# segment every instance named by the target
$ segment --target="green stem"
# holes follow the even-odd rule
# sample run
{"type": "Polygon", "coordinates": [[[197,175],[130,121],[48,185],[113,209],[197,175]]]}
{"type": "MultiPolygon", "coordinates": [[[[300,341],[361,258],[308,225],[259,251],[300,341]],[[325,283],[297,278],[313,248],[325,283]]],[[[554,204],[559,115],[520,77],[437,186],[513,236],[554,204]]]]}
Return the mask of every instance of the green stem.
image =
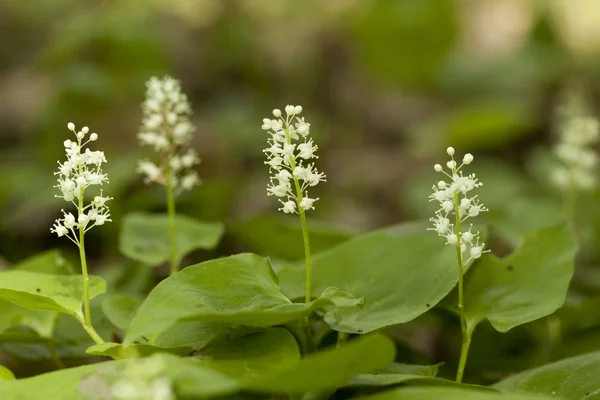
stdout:
{"type": "Polygon", "coordinates": [[[348,333],[339,331],[338,330],[337,335],[336,348],[340,347],[347,339],[348,335],[348,333]]]}
{"type": "Polygon", "coordinates": [[[57,353],[53,342],[48,340],[45,344],[48,351],[53,361],[59,370],[60,369],[64,369],[65,367],[57,353]]]}
{"type": "Polygon", "coordinates": [[[80,323],[84,329],[94,341],[97,344],[101,344],[105,343],[104,341],[93,327],[91,324],[86,324],[85,320],[80,317],[76,317],[76,318],[80,323]]]}
{"type": "MultiPolygon", "coordinates": [[[[311,276],[311,257],[310,246],[307,223],[304,210],[300,206],[303,199],[303,192],[298,180],[293,174],[296,167],[294,156],[289,156],[289,160],[294,184],[296,192],[296,201],[301,222],[304,246],[305,254],[305,279],[306,283],[305,294],[305,303],[310,303],[312,299],[311,276]]],[[[285,131],[286,135],[286,143],[291,145],[291,137],[289,133],[289,125],[286,121],[286,127],[285,131]]]]}
{"type": "Polygon", "coordinates": [[[171,168],[168,161],[166,163],[165,182],[167,201],[170,247],[170,275],[175,274],[179,268],[179,262],[177,254],[177,247],[176,228],[175,219],[176,215],[175,206],[171,168]]]}
{"type": "MultiPolygon", "coordinates": [[[[104,343],[103,339],[97,334],[92,325],[91,318],[90,300],[89,291],[89,277],[85,249],[85,224],[79,224],[79,237],[78,244],[82,271],[83,285],[84,318],[81,322],[84,328],[96,343],[104,343]]],[[[83,203],[84,199],[84,187],[80,187],[78,202],[78,219],[84,212],[84,207],[83,203]]],[[[82,175],[82,165],[80,162],[79,167],[79,174],[82,175]]],[[[81,148],[81,139],[78,139],[79,148],[81,148]]]]}
{"type": "Polygon", "coordinates": [[[467,330],[466,332],[463,332],[461,351],[459,363],[456,378],[456,382],[461,383],[462,381],[466,364],[469,350],[471,342],[472,332],[467,330]]]}
{"type": "Polygon", "coordinates": [[[461,229],[461,223],[459,205],[459,196],[458,192],[454,192],[454,199],[455,223],[455,230],[457,237],[456,251],[458,267],[458,307],[460,319],[462,339],[461,353],[456,378],[456,382],[460,383],[462,380],[470,346],[471,335],[467,328],[467,323],[464,312],[464,282],[463,278],[464,270],[462,258],[461,244],[462,240],[461,229]]]}
{"type": "Polygon", "coordinates": [[[306,282],[305,297],[305,302],[310,303],[312,299],[311,278],[311,259],[310,246],[307,226],[305,214],[303,210],[300,210],[299,214],[300,216],[302,228],[304,245],[305,251],[305,258],[306,262],[305,267],[305,278],[306,282]]]}

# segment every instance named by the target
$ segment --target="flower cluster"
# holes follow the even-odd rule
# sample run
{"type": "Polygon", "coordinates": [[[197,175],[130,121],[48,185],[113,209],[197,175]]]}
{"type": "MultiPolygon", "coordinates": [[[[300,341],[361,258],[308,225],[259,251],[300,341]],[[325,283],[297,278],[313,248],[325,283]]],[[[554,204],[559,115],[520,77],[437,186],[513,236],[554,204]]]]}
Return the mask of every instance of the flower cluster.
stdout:
{"type": "Polygon", "coordinates": [[[105,202],[113,198],[103,196],[101,191],[87,206],[83,205],[85,190],[89,187],[95,185],[101,185],[108,182],[107,175],[102,172],[102,164],[107,162],[103,151],[92,151],[88,148],[82,149],[90,142],[96,141],[99,136],[95,133],[91,133],[86,141],[84,140],[89,132],[89,127],[84,127],[77,132],[73,123],[69,123],[67,128],[75,134],[76,141],[65,139],[64,144],[67,160],[59,165],[59,171],[54,173],[58,176],[58,183],[55,187],[59,189],[62,194],[56,196],[74,204],[78,210],[77,216],[63,210],[63,218],[57,219],[50,231],[60,237],[65,235],[78,245],[79,241],[75,231],[86,232],[94,226],[101,225],[111,220],[109,210],[105,202]]]}
{"type": "Polygon", "coordinates": [[[138,135],[138,139],[141,145],[152,147],[154,151],[160,154],[161,164],[158,165],[146,159],[139,161],[137,172],[144,174],[146,183],[154,182],[165,185],[166,181],[165,173],[169,173],[175,193],[191,189],[200,182],[197,172],[192,169],[200,160],[196,151],[190,148],[186,148],[191,140],[195,128],[189,119],[191,109],[187,97],[182,91],[179,81],[167,76],[162,79],[151,77],[147,84],[146,98],[142,106],[144,115],[142,121],[142,126],[138,135]]]}
{"type": "Polygon", "coordinates": [[[273,110],[274,119],[264,118],[262,128],[269,133],[270,137],[267,141],[269,147],[263,150],[267,157],[265,164],[269,165],[269,170],[271,174],[270,183],[267,188],[268,195],[273,195],[280,198],[282,206],[279,210],[289,214],[306,211],[314,208],[314,203],[319,199],[308,197],[307,188],[316,186],[320,182],[325,181],[325,175],[318,172],[313,163],[308,162],[314,158],[318,158],[315,153],[318,148],[309,137],[310,124],[298,116],[302,111],[302,107],[287,105],[285,109],[285,119],[280,109],[273,110]]]}
{"type": "Polygon", "coordinates": [[[464,156],[462,164],[458,165],[454,159],[455,149],[449,146],[446,153],[451,156],[451,160],[446,163],[449,173],[439,164],[434,165],[434,171],[443,173],[449,178],[449,182],[441,179],[433,188],[434,192],[429,197],[431,201],[436,201],[440,202],[440,207],[430,220],[433,224],[433,228],[428,228],[446,239],[446,244],[460,246],[462,255],[468,253],[470,257],[468,261],[479,258],[484,252],[485,243],[479,243],[479,232],[473,232],[472,223],[467,231],[461,231],[457,229],[456,220],[461,224],[471,217],[476,217],[481,213],[489,210],[477,199],[477,195],[469,197],[468,193],[483,185],[474,174],[465,176],[461,170],[463,166],[471,164],[474,158],[469,152],[464,156]]]}
{"type": "Polygon", "coordinates": [[[563,125],[560,132],[561,140],[555,147],[555,154],[562,164],[553,170],[553,179],[555,184],[561,188],[566,189],[590,190],[596,186],[596,181],[595,174],[599,159],[597,154],[591,147],[598,142],[600,138],[598,120],[590,117],[577,116],[577,117],[568,118],[563,125]]]}

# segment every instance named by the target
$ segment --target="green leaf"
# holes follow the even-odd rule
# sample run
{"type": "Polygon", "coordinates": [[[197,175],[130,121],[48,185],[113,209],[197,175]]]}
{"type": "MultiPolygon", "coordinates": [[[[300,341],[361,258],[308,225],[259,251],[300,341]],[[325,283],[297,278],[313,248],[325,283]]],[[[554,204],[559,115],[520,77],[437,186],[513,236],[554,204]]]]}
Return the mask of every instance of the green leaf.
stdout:
{"type": "MultiPolygon", "coordinates": [[[[353,333],[365,333],[388,326],[410,321],[429,310],[448,294],[457,283],[457,271],[455,250],[449,246],[444,246],[443,240],[433,233],[426,230],[427,226],[420,223],[394,226],[356,237],[332,249],[313,256],[313,282],[314,294],[332,285],[366,300],[363,307],[333,309],[324,316],[327,322],[335,330],[353,333]]],[[[282,291],[291,298],[298,298],[304,294],[304,269],[296,267],[287,267],[280,271],[282,291]]]]}
{"type": "Polygon", "coordinates": [[[443,384],[445,382],[453,382],[435,378],[437,374],[440,364],[434,365],[414,365],[394,363],[370,374],[361,374],[353,377],[346,383],[345,387],[357,387],[386,386],[399,384],[416,380],[431,383],[439,381],[443,384]]]}
{"type": "Polygon", "coordinates": [[[200,360],[205,362],[208,367],[215,369],[229,376],[239,378],[243,377],[247,379],[264,371],[296,362],[300,359],[300,351],[295,338],[288,330],[281,328],[268,328],[270,329],[210,348],[203,351],[200,360]]]}
{"type": "Polygon", "coordinates": [[[275,393],[298,393],[342,387],[348,379],[357,374],[368,372],[381,368],[393,361],[395,354],[395,346],[391,340],[380,334],[373,334],[350,341],[338,348],[327,349],[310,355],[294,364],[282,366],[276,370],[270,371],[258,377],[242,380],[243,387],[247,390],[253,391],[275,393]]]}
{"type": "Polygon", "coordinates": [[[465,313],[468,329],[472,331],[483,319],[488,319],[494,328],[501,332],[505,332],[519,325],[536,320],[552,313],[563,305],[572,274],[577,245],[575,236],[569,225],[563,224],[543,229],[526,235],[523,243],[514,253],[503,259],[499,259],[494,256],[486,255],[480,260],[466,277],[465,284],[465,313]]]}
{"type": "Polygon", "coordinates": [[[23,308],[12,302],[0,299],[0,332],[4,331],[14,326],[20,325],[28,327],[37,332],[40,336],[47,337],[51,337],[59,315],[59,313],[54,312],[34,310],[23,308]]]}
{"type": "MultiPolygon", "coordinates": [[[[289,261],[296,261],[304,257],[303,237],[300,223],[297,218],[291,218],[268,216],[264,216],[234,224],[230,229],[232,234],[254,252],[276,258],[289,261]]],[[[352,237],[351,233],[318,221],[309,221],[310,227],[309,234],[311,249],[315,254],[346,241],[352,237]]]]}
{"type": "MultiPolygon", "coordinates": [[[[135,344],[125,345],[118,343],[106,342],[101,344],[97,344],[88,348],[85,353],[93,355],[111,357],[115,359],[130,358],[141,358],[149,356],[156,353],[165,352],[165,349],[143,344],[135,344]]],[[[191,348],[174,348],[169,350],[171,353],[183,355],[191,352],[191,348]]]]}
{"type": "MultiPolygon", "coordinates": [[[[132,213],[125,216],[119,240],[120,251],[126,256],[134,260],[140,261],[148,265],[158,265],[170,258],[170,247],[168,215],[163,214],[132,213]]],[[[183,215],[176,215],[177,256],[179,260],[192,251],[199,249],[209,250],[215,248],[219,242],[224,230],[222,223],[213,223],[201,222],[183,215]]]]}
{"type": "Polygon", "coordinates": [[[37,254],[22,261],[15,265],[12,269],[13,269],[51,274],[72,274],[72,268],[58,250],[50,250],[37,254]]]}
{"type": "Polygon", "coordinates": [[[0,382],[4,381],[8,381],[15,380],[15,377],[13,373],[7,368],[2,365],[0,365],[0,382]]]}
{"type": "Polygon", "coordinates": [[[580,356],[566,359],[537,368],[522,372],[498,383],[494,387],[506,393],[527,393],[544,394],[563,397],[572,400],[589,400],[598,398],[590,396],[595,393],[596,397],[600,391],[600,351],[580,356]]]}
{"type": "Polygon", "coordinates": [[[56,371],[29,378],[0,383],[0,391],[3,399],[35,400],[44,399],[79,400],[83,398],[91,398],[90,394],[98,395],[103,394],[110,398],[110,385],[119,379],[125,371],[130,370],[146,371],[159,368],[159,376],[164,376],[170,379],[178,396],[196,398],[204,398],[231,394],[239,391],[239,383],[232,379],[204,366],[198,361],[165,354],[158,354],[149,358],[120,360],[100,363],[56,371]]]}
{"type": "Polygon", "coordinates": [[[159,283],[142,304],[130,325],[124,343],[129,343],[144,337],[154,345],[165,346],[165,335],[167,341],[178,346],[191,344],[179,341],[181,337],[203,338],[198,345],[202,346],[224,332],[231,333],[227,325],[258,327],[262,328],[286,323],[304,318],[316,309],[333,305],[345,308],[357,308],[363,301],[335,288],[327,288],[321,297],[311,303],[293,303],[279,292],[278,280],[273,271],[268,259],[247,253],[209,261],[188,267],[159,283]],[[202,321],[202,324],[188,324],[193,321],[202,321]],[[177,340],[172,340],[169,336],[176,336],[177,340]]]}
{"type": "Polygon", "coordinates": [[[117,327],[125,331],[129,325],[142,301],[141,299],[135,296],[122,294],[107,294],[102,300],[101,307],[104,314],[109,320],[113,324],[117,327]]]}
{"type": "Polygon", "coordinates": [[[521,394],[512,394],[504,395],[500,393],[487,392],[479,390],[454,388],[426,388],[406,387],[383,392],[374,395],[361,397],[361,399],[368,400],[438,400],[442,399],[447,400],[546,400],[557,399],[552,397],[521,394]]]}
{"type": "MultiPolygon", "coordinates": [[[[15,270],[0,272],[0,298],[11,301],[23,307],[34,310],[53,311],[72,315],[79,319],[84,318],[81,308],[82,302],[82,275],[67,276],[63,275],[53,275],[34,272],[15,270]]],[[[106,288],[105,281],[98,277],[90,276],[89,287],[90,299],[104,292],[106,288]]]]}

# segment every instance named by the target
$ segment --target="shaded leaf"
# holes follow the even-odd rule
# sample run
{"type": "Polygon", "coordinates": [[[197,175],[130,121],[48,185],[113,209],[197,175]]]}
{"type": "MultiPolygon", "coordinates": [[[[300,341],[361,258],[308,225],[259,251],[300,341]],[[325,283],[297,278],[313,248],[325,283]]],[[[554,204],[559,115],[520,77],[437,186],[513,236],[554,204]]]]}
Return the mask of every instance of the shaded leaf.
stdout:
{"type": "Polygon", "coordinates": [[[20,325],[25,326],[30,328],[43,337],[51,337],[59,315],[60,314],[56,312],[35,310],[23,308],[12,302],[0,299],[0,332],[4,331],[14,326],[20,325]]]}
{"type": "MultiPolygon", "coordinates": [[[[231,233],[254,252],[276,258],[289,261],[296,261],[304,257],[303,237],[300,223],[297,218],[291,218],[268,216],[263,216],[235,224],[231,228],[231,233]]],[[[351,233],[318,221],[309,221],[309,236],[312,253],[317,253],[346,241],[352,237],[351,233]]]]}
{"type": "MultiPolygon", "coordinates": [[[[164,214],[132,213],[124,217],[121,233],[119,239],[119,249],[123,254],[132,259],[154,266],[168,260],[170,256],[170,246],[168,216],[164,214]]],[[[215,248],[219,242],[224,230],[222,223],[210,223],[198,221],[184,215],[176,215],[177,258],[180,260],[187,254],[194,250],[201,249],[209,250],[215,248]]]]}
{"type": "Polygon", "coordinates": [[[35,255],[24,260],[13,266],[13,269],[36,272],[51,274],[69,274],[73,273],[73,269],[58,250],[49,250],[35,255]]]}
{"type": "Polygon", "coordinates": [[[293,364],[281,367],[258,377],[242,380],[243,387],[247,390],[274,393],[298,393],[336,388],[342,386],[348,379],[357,374],[371,371],[389,364],[395,358],[395,347],[391,340],[380,334],[373,334],[350,341],[338,348],[327,349],[309,355],[305,358],[293,364]]]}
{"type": "Polygon", "coordinates": [[[240,378],[249,378],[267,370],[293,363],[300,359],[300,351],[295,338],[289,331],[283,328],[269,328],[264,331],[213,347],[203,350],[200,360],[205,362],[208,367],[215,369],[229,376],[240,378]]]}
{"type": "Polygon", "coordinates": [[[122,330],[126,330],[134,316],[137,309],[142,302],[142,300],[136,296],[121,294],[108,294],[102,299],[101,307],[104,314],[110,321],[114,325],[122,330]]]}

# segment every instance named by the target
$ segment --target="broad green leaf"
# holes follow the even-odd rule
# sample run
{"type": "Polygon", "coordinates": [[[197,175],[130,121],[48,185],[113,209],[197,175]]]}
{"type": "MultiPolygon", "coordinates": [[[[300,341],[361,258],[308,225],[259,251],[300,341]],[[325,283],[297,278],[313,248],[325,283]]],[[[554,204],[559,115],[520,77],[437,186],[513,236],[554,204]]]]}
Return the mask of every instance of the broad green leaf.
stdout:
{"type": "MultiPolygon", "coordinates": [[[[0,299],[6,299],[26,308],[34,310],[53,311],[72,315],[79,319],[84,317],[81,309],[82,301],[82,275],[67,276],[63,275],[53,275],[28,271],[10,270],[9,271],[0,272],[0,299]]],[[[89,294],[91,299],[106,290],[106,283],[100,277],[91,276],[89,283],[89,294]]]]}
{"type": "Polygon", "coordinates": [[[565,223],[556,226],[542,229],[525,236],[523,244],[513,253],[503,260],[491,255],[484,256],[471,270],[465,279],[465,314],[469,331],[474,330],[478,323],[486,319],[500,332],[505,332],[519,325],[536,320],[552,313],[563,305],[572,274],[577,245],[576,239],[570,226],[565,223]]]}
{"type": "MultiPolygon", "coordinates": [[[[177,336],[188,327],[197,332],[191,337],[198,337],[198,331],[202,331],[204,344],[220,334],[222,329],[228,330],[227,325],[238,325],[254,327],[266,327],[283,324],[303,318],[316,309],[334,305],[345,308],[356,308],[363,302],[347,293],[334,288],[327,288],[321,297],[309,304],[292,302],[280,293],[277,279],[268,260],[248,253],[209,261],[188,267],[159,283],[142,304],[130,325],[125,340],[128,344],[142,337],[157,345],[162,342],[160,334],[177,336]],[[185,322],[202,321],[200,325],[185,322]]],[[[178,346],[190,344],[178,342],[178,346]]]]}
{"type": "Polygon", "coordinates": [[[8,381],[15,380],[15,377],[13,373],[7,368],[2,365],[0,365],[0,382],[4,381],[8,381]]]}
{"type": "Polygon", "coordinates": [[[368,400],[396,400],[455,400],[551,400],[556,398],[545,396],[522,394],[503,394],[471,389],[453,388],[430,388],[405,387],[379,393],[374,395],[361,397],[361,399],[368,400]]]}
{"type": "Polygon", "coordinates": [[[0,391],[3,399],[33,400],[46,399],[77,400],[89,398],[91,394],[97,395],[104,394],[110,399],[110,386],[119,379],[125,369],[137,369],[147,373],[149,369],[159,368],[160,376],[168,377],[173,383],[174,388],[179,397],[204,398],[232,394],[239,390],[239,385],[236,381],[209,368],[204,367],[200,362],[190,359],[178,357],[166,354],[158,354],[148,358],[111,361],[51,372],[33,377],[0,383],[0,391]]]}
{"type": "Polygon", "coordinates": [[[257,377],[242,380],[243,387],[247,390],[253,391],[275,393],[298,393],[336,388],[343,386],[348,379],[357,374],[369,372],[389,364],[395,358],[395,347],[391,340],[380,334],[372,334],[351,341],[337,348],[323,350],[318,353],[311,354],[295,363],[286,365],[257,377]]]}
{"type": "Polygon", "coordinates": [[[494,387],[506,393],[531,393],[558,396],[571,400],[588,400],[597,399],[600,392],[600,352],[596,352],[562,360],[514,375],[498,383],[494,387]]]}
{"type": "MultiPolygon", "coordinates": [[[[335,330],[353,333],[365,333],[388,326],[410,321],[433,307],[450,292],[457,282],[457,271],[455,250],[449,246],[445,246],[443,240],[435,234],[426,230],[427,226],[420,223],[394,226],[356,237],[334,248],[314,256],[313,263],[313,293],[317,293],[332,285],[366,300],[363,307],[343,308],[335,309],[325,315],[326,322],[335,330]]],[[[304,269],[296,267],[287,267],[280,271],[282,291],[291,298],[302,297],[304,289],[304,269]]]]}
{"type": "Polygon", "coordinates": [[[264,331],[213,347],[207,348],[202,352],[200,360],[205,362],[208,367],[215,369],[229,376],[239,378],[243,377],[247,379],[264,371],[296,362],[300,359],[300,351],[295,338],[288,330],[281,328],[270,328],[264,331]]]}
{"type": "MultiPolygon", "coordinates": [[[[237,223],[231,227],[231,233],[253,251],[260,254],[288,261],[296,261],[304,257],[303,237],[300,222],[297,218],[292,218],[265,216],[237,223]]],[[[318,221],[309,221],[309,234],[311,250],[315,254],[346,241],[352,237],[351,233],[318,221]]]]}
{"type": "Polygon", "coordinates": [[[29,327],[41,336],[46,337],[51,337],[59,314],[57,312],[34,310],[21,307],[14,303],[7,300],[0,299],[0,332],[4,331],[14,326],[20,325],[29,327]]]}
{"type": "Polygon", "coordinates": [[[36,272],[51,274],[70,274],[73,272],[72,267],[64,258],[58,250],[49,250],[35,255],[24,260],[13,266],[13,269],[36,272]]]}
{"type": "MultiPolygon", "coordinates": [[[[170,255],[170,245],[168,216],[164,214],[130,213],[124,219],[119,240],[119,247],[121,252],[128,257],[152,266],[157,265],[169,259],[170,255]]],[[[212,223],[202,222],[183,215],[176,215],[177,256],[179,260],[192,251],[199,249],[209,250],[215,248],[219,242],[224,230],[222,223],[212,223]]]]}
{"type": "Polygon", "coordinates": [[[142,302],[142,300],[136,296],[121,294],[107,294],[102,300],[101,307],[104,314],[110,321],[114,325],[123,330],[126,330],[134,316],[137,309],[142,302]]]}
{"type": "MultiPolygon", "coordinates": [[[[147,357],[155,353],[165,352],[165,349],[143,344],[133,344],[125,345],[118,343],[106,342],[101,344],[97,344],[88,348],[85,353],[93,355],[111,357],[115,359],[130,358],[140,358],[147,357]]],[[[183,355],[191,352],[191,348],[174,348],[169,350],[170,353],[183,355]]]]}

